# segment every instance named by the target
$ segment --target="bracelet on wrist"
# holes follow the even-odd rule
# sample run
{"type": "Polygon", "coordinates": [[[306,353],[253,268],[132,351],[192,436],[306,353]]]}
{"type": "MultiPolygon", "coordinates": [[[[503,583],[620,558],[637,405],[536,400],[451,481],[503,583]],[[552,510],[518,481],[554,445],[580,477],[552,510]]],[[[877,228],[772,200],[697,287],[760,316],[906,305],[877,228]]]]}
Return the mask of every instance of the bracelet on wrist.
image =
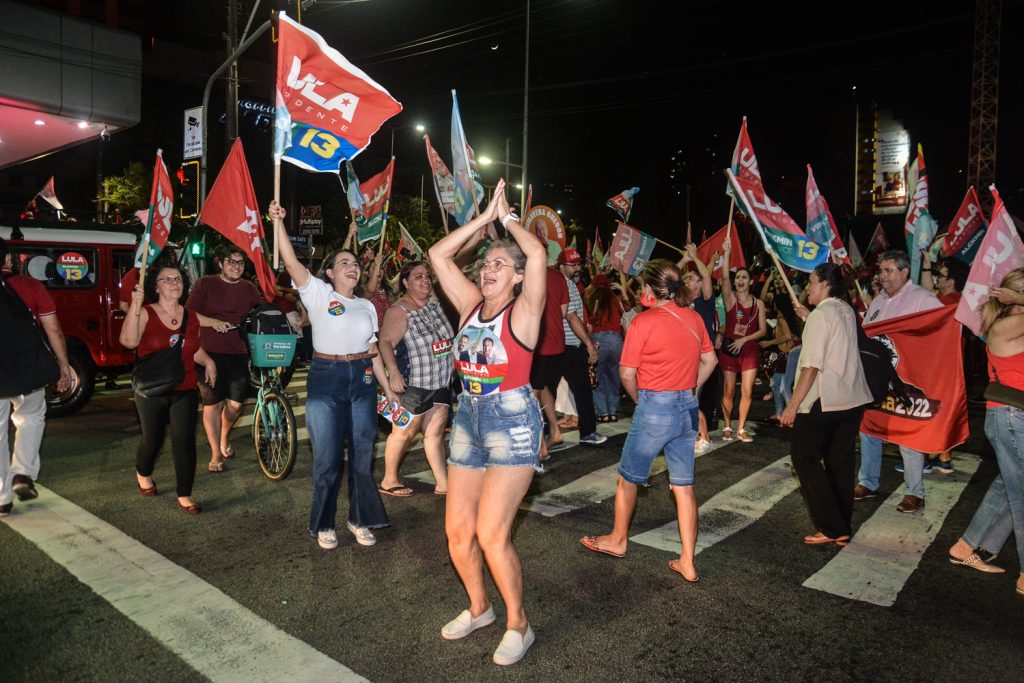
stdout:
{"type": "Polygon", "coordinates": [[[514,221],[518,222],[519,220],[518,216],[511,212],[504,216],[501,220],[501,225],[506,228],[507,228],[509,222],[514,221]]]}

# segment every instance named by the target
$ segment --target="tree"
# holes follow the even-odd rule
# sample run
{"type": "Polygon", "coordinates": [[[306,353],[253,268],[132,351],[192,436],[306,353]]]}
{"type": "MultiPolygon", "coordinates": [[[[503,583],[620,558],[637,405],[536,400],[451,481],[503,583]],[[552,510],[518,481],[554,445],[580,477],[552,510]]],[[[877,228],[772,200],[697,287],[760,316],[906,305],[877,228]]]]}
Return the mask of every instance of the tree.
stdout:
{"type": "Polygon", "coordinates": [[[152,181],[152,169],[147,169],[143,162],[131,162],[121,176],[109,176],[104,181],[104,191],[96,200],[101,204],[105,203],[110,209],[119,209],[126,215],[132,212],[148,207],[150,193],[152,181]]]}

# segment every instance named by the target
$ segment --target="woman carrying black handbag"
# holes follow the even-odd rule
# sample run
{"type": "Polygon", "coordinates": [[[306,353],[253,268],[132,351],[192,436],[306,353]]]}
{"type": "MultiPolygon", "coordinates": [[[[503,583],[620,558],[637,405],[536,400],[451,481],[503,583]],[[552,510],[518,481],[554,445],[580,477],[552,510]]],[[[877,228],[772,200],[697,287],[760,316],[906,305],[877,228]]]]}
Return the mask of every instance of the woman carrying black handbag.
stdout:
{"type": "Polygon", "coordinates": [[[198,411],[196,363],[205,366],[205,380],[212,384],[216,378],[216,366],[208,354],[199,347],[199,325],[197,320],[189,320],[182,304],[185,297],[185,283],[181,271],[175,266],[162,266],[146,283],[147,297],[138,286],[133,290],[131,305],[120,334],[120,344],[129,349],[137,349],[137,362],[133,385],[136,391],[135,400],[142,430],[142,437],[137,453],[136,475],[140,494],[146,497],[157,496],[157,488],[152,476],[157,456],[163,444],[166,428],[170,424],[178,506],[189,515],[199,514],[202,508],[191,498],[196,466],[196,430],[198,411]],[[144,297],[156,302],[143,307],[144,297]]]}

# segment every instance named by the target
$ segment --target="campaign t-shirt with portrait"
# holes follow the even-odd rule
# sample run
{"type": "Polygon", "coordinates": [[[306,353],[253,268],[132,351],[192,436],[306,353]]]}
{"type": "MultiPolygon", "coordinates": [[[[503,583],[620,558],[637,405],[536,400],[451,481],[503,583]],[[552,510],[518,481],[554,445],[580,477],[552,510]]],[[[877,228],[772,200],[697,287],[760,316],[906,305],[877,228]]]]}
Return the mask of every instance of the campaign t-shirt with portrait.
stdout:
{"type": "Polygon", "coordinates": [[[316,352],[331,355],[348,355],[368,352],[370,344],[377,341],[378,324],[376,310],[367,299],[344,297],[323,280],[307,274],[306,284],[297,289],[312,326],[313,347],[316,352]]]}
{"type": "Polygon", "coordinates": [[[529,349],[516,338],[511,328],[511,313],[514,299],[492,319],[481,318],[482,302],[467,319],[453,342],[456,350],[455,368],[462,381],[464,391],[470,395],[480,396],[518,388],[528,384],[533,355],[529,349]]]}

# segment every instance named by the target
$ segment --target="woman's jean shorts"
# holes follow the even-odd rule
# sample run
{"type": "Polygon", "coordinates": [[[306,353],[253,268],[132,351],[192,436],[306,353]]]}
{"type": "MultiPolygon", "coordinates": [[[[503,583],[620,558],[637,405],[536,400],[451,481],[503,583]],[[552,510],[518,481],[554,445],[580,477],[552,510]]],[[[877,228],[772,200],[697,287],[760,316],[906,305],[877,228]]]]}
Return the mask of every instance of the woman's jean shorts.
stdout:
{"type": "Polygon", "coordinates": [[[640,390],[638,394],[638,402],[620,460],[618,472],[626,481],[639,485],[646,483],[654,460],[663,450],[668,468],[670,484],[674,486],[691,486],[694,482],[694,446],[698,428],[698,400],[690,390],[676,391],[662,391],[640,390]]]}
{"type": "Polygon", "coordinates": [[[493,466],[529,466],[542,473],[539,457],[543,425],[539,405],[529,385],[484,396],[460,395],[450,437],[449,465],[473,469],[483,469],[493,466]]]}

